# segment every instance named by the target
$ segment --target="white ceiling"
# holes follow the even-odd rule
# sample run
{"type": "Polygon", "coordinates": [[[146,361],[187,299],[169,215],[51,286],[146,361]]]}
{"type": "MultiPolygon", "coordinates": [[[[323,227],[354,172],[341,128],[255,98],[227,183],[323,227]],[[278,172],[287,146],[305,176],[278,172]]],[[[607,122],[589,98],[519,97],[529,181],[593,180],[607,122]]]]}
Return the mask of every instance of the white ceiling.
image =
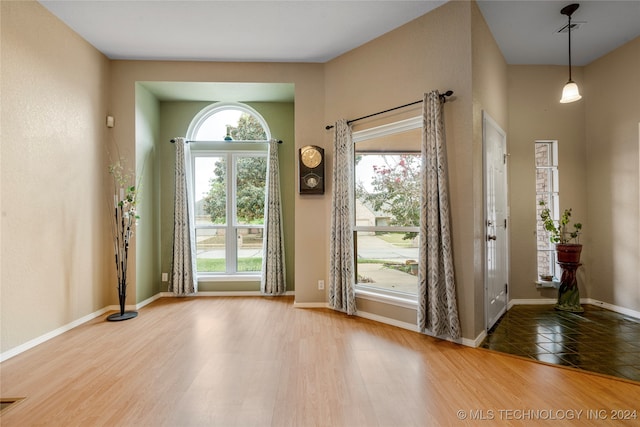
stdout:
{"type": "MultiPolygon", "coordinates": [[[[567,16],[560,14],[561,9],[573,1],[503,1],[479,0],[478,4],[508,64],[545,64],[566,65],[568,61],[568,34],[556,32],[567,24],[567,16]]],[[[577,65],[585,65],[640,35],[640,0],[614,1],[609,0],[595,1],[579,1],[580,6],[572,17],[572,23],[580,23],[579,29],[572,31],[572,64],[577,65]]]]}
{"type": "Polygon", "coordinates": [[[113,59],[280,62],[325,62],[438,7],[447,1],[404,1],[400,0],[382,1],[320,1],[308,0],[286,1],[253,1],[183,0],[175,1],[153,0],[148,1],[88,0],[77,1],[39,0],[43,5],[100,51],[113,59]]]}
{"type": "MultiPolygon", "coordinates": [[[[449,0],[291,0],[285,1],[263,0],[252,1],[190,0],[128,0],[38,0],[50,11],[99,50],[112,59],[274,62],[326,62],[444,4],[449,0]]],[[[560,14],[560,10],[572,1],[546,0],[478,0],[478,4],[508,64],[567,64],[567,34],[555,34],[567,22],[566,16],[560,14]]],[[[583,24],[572,35],[572,59],[574,65],[585,65],[640,35],[640,0],[614,1],[613,0],[581,1],[572,19],[583,24]]],[[[228,87],[194,84],[189,87],[169,87],[162,84],[148,83],[148,88],[161,99],[176,99],[176,89],[184,90],[179,99],[219,100],[219,94],[228,87]]],[[[266,97],[259,92],[268,88],[264,86],[242,88],[247,91],[244,101],[258,101],[266,97]]],[[[269,96],[279,99],[293,98],[293,87],[279,87],[269,96]]]]}

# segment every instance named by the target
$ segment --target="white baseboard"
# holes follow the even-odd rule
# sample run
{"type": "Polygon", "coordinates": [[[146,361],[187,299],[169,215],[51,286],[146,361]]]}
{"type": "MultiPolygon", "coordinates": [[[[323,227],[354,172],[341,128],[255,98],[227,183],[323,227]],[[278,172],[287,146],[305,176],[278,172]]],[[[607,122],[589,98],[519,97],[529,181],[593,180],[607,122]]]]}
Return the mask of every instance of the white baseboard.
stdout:
{"type": "MultiPolygon", "coordinates": [[[[56,329],[40,336],[15,347],[0,354],[0,363],[30,349],[70,330],[78,326],[104,314],[105,313],[112,310],[111,305],[89,314],[56,329]]],[[[120,306],[113,306],[117,311],[120,306]]]]}
{"type": "Polygon", "coordinates": [[[555,304],[558,300],[554,298],[545,298],[543,299],[513,299],[508,302],[507,306],[507,310],[512,308],[515,305],[542,305],[555,304]]]}
{"type": "MultiPolygon", "coordinates": [[[[200,291],[193,294],[187,296],[192,297],[239,297],[256,296],[271,297],[261,293],[260,291],[200,291]]],[[[158,297],[170,297],[181,298],[172,292],[162,292],[158,294],[158,297]]],[[[295,295],[295,291],[287,291],[284,295],[288,296],[295,295]]]]}
{"type": "Polygon", "coordinates": [[[294,308],[330,308],[327,302],[310,302],[308,303],[294,302],[294,308]]]}
{"type": "MultiPolygon", "coordinates": [[[[486,330],[484,330],[473,340],[468,340],[469,343],[464,345],[466,345],[476,348],[474,347],[479,347],[484,340],[487,336],[487,334],[486,330]]],[[[463,345],[465,340],[466,339],[463,339],[463,345]]]]}
{"type": "MultiPolygon", "coordinates": [[[[38,345],[47,341],[93,319],[111,311],[120,311],[120,305],[109,305],[97,311],[87,315],[47,333],[33,339],[27,342],[17,346],[0,354],[0,362],[7,360],[38,345]]],[[[126,305],[125,310],[129,311],[134,310],[138,310],[156,300],[163,297],[175,297],[174,293],[166,292],[161,292],[141,302],[134,305],[126,305]]],[[[195,296],[261,296],[262,294],[258,291],[252,291],[248,292],[200,292],[195,296]]],[[[285,295],[294,295],[294,292],[290,291],[285,295]]]]}
{"type": "Polygon", "coordinates": [[[161,298],[161,296],[160,294],[156,294],[151,297],[137,304],[136,305],[136,310],[137,310],[161,298]]]}
{"type": "MultiPolygon", "coordinates": [[[[125,305],[125,311],[139,310],[141,308],[160,298],[162,294],[157,294],[135,305],[125,305]]],[[[104,308],[105,312],[112,311],[120,311],[120,305],[111,305],[104,308]]]]}
{"type": "Polygon", "coordinates": [[[420,332],[417,324],[413,324],[405,322],[390,318],[385,317],[375,314],[361,311],[357,311],[356,316],[382,323],[408,330],[415,332],[420,332]]]}
{"type": "Polygon", "coordinates": [[[584,298],[586,299],[581,299],[581,303],[585,304],[589,304],[600,307],[622,314],[632,317],[636,319],[640,319],[640,311],[637,311],[618,306],[597,300],[589,298],[584,298]]]}
{"type": "MultiPolygon", "coordinates": [[[[597,306],[638,319],[640,319],[640,311],[633,310],[597,300],[590,298],[581,298],[579,303],[597,306]]],[[[509,301],[508,305],[508,309],[512,308],[515,305],[543,305],[548,304],[552,305],[557,303],[557,299],[553,298],[546,298],[544,299],[514,299],[509,301]]]]}
{"type": "MultiPolygon", "coordinates": [[[[76,327],[108,312],[120,310],[118,305],[110,305],[80,318],[63,326],[6,351],[0,354],[0,362],[7,360],[76,327]]],[[[355,314],[360,317],[416,332],[420,332],[417,325],[361,311],[355,314]]],[[[581,298],[581,304],[589,304],[600,307],[635,318],[640,320],[640,311],[629,309],[589,298],[581,298]]],[[[555,304],[557,299],[513,299],[508,302],[508,310],[515,305],[532,305],[555,304]]],[[[259,291],[233,292],[217,292],[199,292],[193,296],[263,296],[259,291]]],[[[486,337],[486,331],[482,331],[475,339],[462,338],[458,340],[453,340],[446,337],[435,337],[471,347],[478,347],[486,337]]],[[[161,292],[133,306],[126,306],[125,310],[137,310],[162,297],[176,297],[172,292],[161,292]]],[[[294,308],[328,308],[328,302],[316,302],[304,303],[294,302],[294,308]]],[[[295,295],[294,291],[288,291],[285,295],[295,295]]]]}
{"type": "MultiPolygon", "coordinates": [[[[361,311],[357,311],[356,316],[397,327],[411,331],[421,333],[420,330],[416,324],[409,323],[390,318],[385,317],[371,313],[361,311]]],[[[436,338],[472,347],[477,347],[485,337],[483,336],[474,340],[465,338],[455,339],[445,336],[436,336],[429,333],[423,333],[426,335],[436,338]],[[478,344],[475,344],[477,340],[478,344]]],[[[486,335],[486,331],[482,333],[486,335]]]]}

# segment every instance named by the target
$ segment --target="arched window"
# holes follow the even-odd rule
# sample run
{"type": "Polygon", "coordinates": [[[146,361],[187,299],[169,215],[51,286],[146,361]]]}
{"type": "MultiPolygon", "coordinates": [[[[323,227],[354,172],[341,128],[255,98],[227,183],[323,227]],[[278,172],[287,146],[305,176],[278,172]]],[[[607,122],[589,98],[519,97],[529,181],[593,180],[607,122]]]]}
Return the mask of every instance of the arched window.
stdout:
{"type": "Polygon", "coordinates": [[[187,138],[190,142],[193,186],[192,187],[194,203],[198,280],[234,280],[241,276],[258,278],[262,267],[262,248],[266,178],[268,141],[272,136],[264,118],[254,109],[244,104],[227,102],[208,105],[194,117],[188,129],[187,138]]]}
{"type": "Polygon", "coordinates": [[[263,117],[254,109],[247,105],[239,103],[221,102],[209,106],[200,111],[191,122],[187,134],[187,139],[195,141],[268,141],[271,137],[269,128],[263,117]]]}

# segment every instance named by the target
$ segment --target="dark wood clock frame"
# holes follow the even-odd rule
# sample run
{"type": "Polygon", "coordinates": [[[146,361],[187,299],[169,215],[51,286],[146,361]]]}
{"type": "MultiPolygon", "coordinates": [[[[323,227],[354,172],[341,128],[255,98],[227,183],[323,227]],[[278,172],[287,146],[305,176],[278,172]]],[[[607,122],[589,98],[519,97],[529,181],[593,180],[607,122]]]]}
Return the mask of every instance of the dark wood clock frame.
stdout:
{"type": "Polygon", "coordinates": [[[313,145],[308,145],[299,149],[299,194],[324,194],[325,184],[325,174],[324,161],[325,163],[324,149],[321,147],[313,145]],[[316,167],[310,167],[303,162],[303,153],[307,150],[316,150],[320,155],[320,161],[316,167]]]}

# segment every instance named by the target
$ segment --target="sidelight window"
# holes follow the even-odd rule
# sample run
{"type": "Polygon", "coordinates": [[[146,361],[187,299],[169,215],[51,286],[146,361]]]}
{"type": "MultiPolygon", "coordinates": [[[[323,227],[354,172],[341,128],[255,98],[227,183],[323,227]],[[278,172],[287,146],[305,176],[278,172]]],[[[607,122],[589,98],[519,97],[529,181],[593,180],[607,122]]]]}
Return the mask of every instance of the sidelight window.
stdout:
{"type": "Polygon", "coordinates": [[[538,203],[543,200],[548,207],[554,220],[559,220],[558,164],[557,157],[557,141],[535,141],[536,192],[536,212],[537,226],[536,230],[537,248],[537,270],[539,277],[546,276],[550,276],[558,278],[556,268],[557,268],[555,250],[554,244],[550,242],[549,233],[544,229],[544,225],[540,218],[540,213],[542,208],[538,203]]]}

